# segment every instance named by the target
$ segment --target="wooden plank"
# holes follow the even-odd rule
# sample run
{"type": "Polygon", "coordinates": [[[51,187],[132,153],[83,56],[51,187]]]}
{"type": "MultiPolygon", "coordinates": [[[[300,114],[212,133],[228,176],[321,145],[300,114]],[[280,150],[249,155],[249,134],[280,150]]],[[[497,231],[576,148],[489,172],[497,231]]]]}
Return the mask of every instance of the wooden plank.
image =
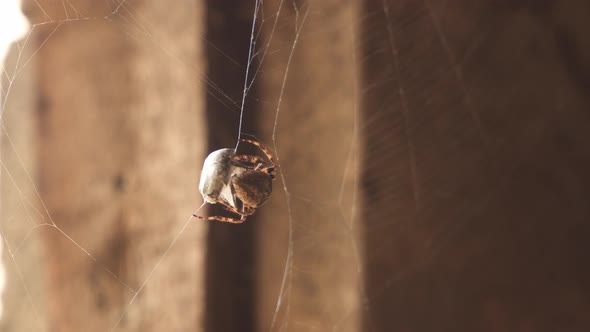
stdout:
{"type": "Polygon", "coordinates": [[[199,2],[168,3],[145,0],[107,6],[109,2],[69,1],[65,5],[69,10],[66,16],[61,2],[41,2],[42,7],[54,21],[75,17],[74,7],[88,19],[43,26],[39,42],[48,38],[38,52],[41,107],[39,111],[40,174],[42,197],[58,229],[46,236],[51,304],[48,309],[51,329],[63,331],[104,331],[113,329],[124,331],[179,331],[194,330],[202,326],[204,290],[204,226],[187,220],[201,202],[195,186],[206,146],[203,91],[198,84],[205,65],[201,45],[203,8],[199,2]]]}
{"type": "MultiPolygon", "coordinates": [[[[362,280],[360,228],[355,209],[360,209],[360,201],[355,195],[358,178],[360,154],[360,135],[355,135],[358,106],[358,63],[356,58],[358,6],[357,2],[327,1],[293,2],[285,1],[277,25],[273,33],[273,19],[267,19],[263,28],[265,38],[273,37],[262,67],[259,84],[265,101],[261,121],[263,141],[276,152],[276,159],[280,163],[278,179],[274,183],[274,193],[268,204],[259,209],[258,239],[259,283],[259,330],[284,331],[320,330],[360,331],[362,280]]],[[[265,13],[276,13],[278,2],[265,3],[265,13]]],[[[257,44],[264,51],[266,40],[257,44]]]]}

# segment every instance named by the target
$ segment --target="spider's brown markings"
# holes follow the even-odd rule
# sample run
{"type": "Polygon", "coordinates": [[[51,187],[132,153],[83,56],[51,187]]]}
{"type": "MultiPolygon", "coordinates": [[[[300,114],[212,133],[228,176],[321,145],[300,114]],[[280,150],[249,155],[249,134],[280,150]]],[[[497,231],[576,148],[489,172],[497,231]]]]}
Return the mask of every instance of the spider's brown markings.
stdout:
{"type": "Polygon", "coordinates": [[[248,155],[236,155],[231,159],[238,162],[239,163],[243,163],[250,164],[253,166],[264,163],[264,159],[260,157],[256,156],[248,155]]]}
{"type": "Polygon", "coordinates": [[[264,167],[265,160],[257,156],[247,155],[235,155],[232,159],[240,164],[247,164],[255,167],[255,170],[257,170],[267,174],[271,176],[273,180],[276,178],[275,168],[274,164],[271,166],[264,167]]]}
{"type": "Polygon", "coordinates": [[[240,199],[236,201],[242,203],[244,207],[249,207],[256,209],[264,204],[269,198],[272,192],[272,183],[273,177],[257,168],[242,172],[233,176],[231,180],[231,188],[237,198],[240,199]]]}

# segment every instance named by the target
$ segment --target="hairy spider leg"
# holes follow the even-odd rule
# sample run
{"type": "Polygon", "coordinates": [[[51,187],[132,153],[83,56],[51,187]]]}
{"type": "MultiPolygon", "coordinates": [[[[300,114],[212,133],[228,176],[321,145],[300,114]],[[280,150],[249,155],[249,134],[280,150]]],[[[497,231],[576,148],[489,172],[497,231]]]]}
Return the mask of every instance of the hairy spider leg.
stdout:
{"type": "Polygon", "coordinates": [[[194,217],[203,220],[215,220],[219,221],[232,223],[237,224],[243,223],[246,219],[247,216],[241,213],[237,209],[230,205],[226,202],[218,198],[214,198],[215,202],[220,204],[227,210],[236,214],[240,215],[241,217],[240,219],[230,218],[231,217],[215,216],[211,216],[207,217],[199,216],[195,214],[193,214],[194,217]]]}
{"type": "Polygon", "coordinates": [[[193,214],[193,216],[197,218],[203,220],[214,221],[229,222],[227,223],[239,224],[243,223],[246,219],[246,216],[243,216],[239,219],[232,218],[228,217],[218,216],[214,216],[204,217],[193,214]]]}
{"type": "Polygon", "coordinates": [[[254,169],[265,173],[269,175],[274,179],[276,177],[274,164],[273,166],[264,166],[265,160],[257,156],[247,155],[234,155],[233,160],[239,163],[243,163],[255,165],[254,169]]]}
{"type": "Polygon", "coordinates": [[[249,155],[234,155],[232,158],[233,160],[238,162],[239,163],[243,163],[255,165],[260,164],[264,164],[265,160],[262,158],[257,156],[249,155]]]}
{"type": "Polygon", "coordinates": [[[271,177],[271,178],[273,181],[276,177],[275,167],[274,166],[264,167],[263,168],[260,164],[254,169],[260,171],[267,174],[271,177]]]}
{"type": "Polygon", "coordinates": [[[241,141],[249,143],[256,146],[263,151],[266,156],[271,162],[274,166],[274,158],[272,154],[268,148],[261,143],[257,141],[249,139],[242,138],[241,141]]]}
{"type": "Polygon", "coordinates": [[[230,212],[235,213],[242,216],[248,216],[254,214],[255,210],[255,209],[249,206],[243,206],[242,210],[238,212],[235,211],[225,206],[223,206],[224,209],[230,212]]]}

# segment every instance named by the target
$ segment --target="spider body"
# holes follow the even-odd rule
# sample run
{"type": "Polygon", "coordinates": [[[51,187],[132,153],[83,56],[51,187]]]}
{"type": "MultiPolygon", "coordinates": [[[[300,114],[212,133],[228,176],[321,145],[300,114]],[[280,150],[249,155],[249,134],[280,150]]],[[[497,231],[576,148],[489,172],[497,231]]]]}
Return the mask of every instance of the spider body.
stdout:
{"type": "Polygon", "coordinates": [[[268,161],[258,156],[252,155],[237,155],[233,149],[221,149],[213,152],[205,159],[199,185],[199,189],[205,201],[211,204],[219,203],[227,210],[240,216],[240,219],[218,216],[204,217],[193,215],[199,219],[220,221],[234,223],[241,223],[259,207],[267,201],[272,192],[272,181],[275,176],[273,158],[268,149],[259,142],[243,138],[242,141],[255,145],[263,151],[268,161]]]}
{"type": "Polygon", "coordinates": [[[233,176],[231,182],[231,186],[236,196],[244,205],[256,208],[260,206],[266,202],[272,193],[272,176],[266,173],[256,170],[249,169],[241,172],[233,176]]]}

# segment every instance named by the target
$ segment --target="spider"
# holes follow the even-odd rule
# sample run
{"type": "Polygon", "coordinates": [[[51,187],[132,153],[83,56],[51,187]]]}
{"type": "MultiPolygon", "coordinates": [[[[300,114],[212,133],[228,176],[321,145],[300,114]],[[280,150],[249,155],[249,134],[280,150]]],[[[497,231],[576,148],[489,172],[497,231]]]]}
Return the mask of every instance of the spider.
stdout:
{"type": "Polygon", "coordinates": [[[208,155],[204,162],[199,185],[199,190],[207,203],[214,204],[219,203],[227,210],[240,216],[240,219],[220,216],[213,216],[205,217],[192,214],[196,218],[204,220],[214,220],[238,224],[244,222],[248,216],[254,214],[255,210],[268,200],[272,191],[272,182],[275,178],[275,167],[273,157],[269,150],[259,142],[248,139],[241,139],[241,141],[254,145],[260,149],[268,159],[268,162],[259,156],[243,154],[236,154],[234,150],[226,148],[214,151],[208,155]]]}

